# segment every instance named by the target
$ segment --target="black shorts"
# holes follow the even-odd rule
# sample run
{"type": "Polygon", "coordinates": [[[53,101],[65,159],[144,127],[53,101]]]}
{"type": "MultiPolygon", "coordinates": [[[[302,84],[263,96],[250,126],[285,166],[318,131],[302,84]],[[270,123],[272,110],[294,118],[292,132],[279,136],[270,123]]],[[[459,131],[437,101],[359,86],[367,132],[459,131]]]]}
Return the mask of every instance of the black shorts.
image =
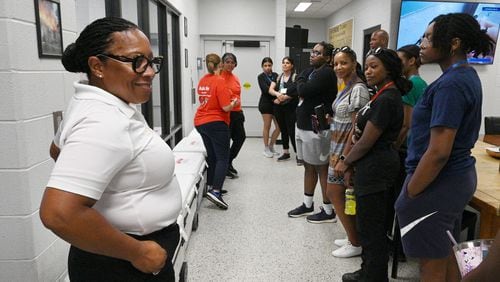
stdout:
{"type": "Polygon", "coordinates": [[[261,96],[259,100],[258,108],[260,113],[263,114],[274,114],[274,105],[273,101],[263,96],[261,96]]]}

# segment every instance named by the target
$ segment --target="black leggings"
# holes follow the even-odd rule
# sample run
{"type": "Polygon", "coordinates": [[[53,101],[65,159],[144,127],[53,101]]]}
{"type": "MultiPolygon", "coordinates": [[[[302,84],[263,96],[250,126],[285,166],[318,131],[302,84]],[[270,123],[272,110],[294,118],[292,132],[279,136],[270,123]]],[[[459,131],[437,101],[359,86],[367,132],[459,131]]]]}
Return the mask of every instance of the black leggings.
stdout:
{"type": "Polygon", "coordinates": [[[245,119],[244,115],[242,111],[231,111],[230,114],[230,124],[229,128],[230,132],[230,138],[232,142],[230,149],[230,153],[229,164],[235,159],[243,145],[246,138],[246,135],[244,125],[245,119]]]}
{"type": "Polygon", "coordinates": [[[123,260],[84,251],[73,246],[71,246],[68,258],[68,269],[69,277],[72,282],[83,282],[92,281],[96,282],[121,281],[175,281],[175,275],[172,260],[180,238],[178,225],[176,223],[157,231],[143,236],[133,235],[129,235],[141,241],[151,240],[156,242],[166,250],[168,255],[165,266],[157,276],[150,273],[144,273],[135,268],[130,262],[123,260]]]}
{"type": "Polygon", "coordinates": [[[281,136],[283,144],[283,149],[288,150],[290,141],[291,141],[294,151],[297,152],[296,148],[295,135],[296,110],[297,103],[292,102],[285,105],[274,105],[274,115],[281,131],[281,136]]]}

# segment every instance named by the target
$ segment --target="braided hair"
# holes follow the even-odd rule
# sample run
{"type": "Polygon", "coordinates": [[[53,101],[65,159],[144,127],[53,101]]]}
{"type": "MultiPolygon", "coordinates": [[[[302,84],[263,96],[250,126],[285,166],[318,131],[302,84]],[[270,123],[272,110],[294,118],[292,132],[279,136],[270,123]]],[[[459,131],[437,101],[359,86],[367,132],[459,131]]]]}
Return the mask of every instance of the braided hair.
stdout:
{"type": "Polygon", "coordinates": [[[396,87],[400,90],[403,95],[407,93],[411,90],[413,86],[412,82],[407,79],[403,76],[403,65],[401,60],[395,51],[391,49],[382,49],[380,52],[371,54],[379,59],[388,73],[388,75],[392,81],[394,81],[396,87]]]}
{"type": "Polygon", "coordinates": [[[432,39],[432,46],[440,51],[441,55],[446,57],[450,55],[452,39],[459,38],[461,42],[460,48],[464,55],[473,52],[474,58],[481,54],[488,55],[493,49],[494,41],[486,34],[486,30],[481,30],[478,22],[473,16],[463,13],[452,13],[444,15],[440,15],[433,19],[429,24],[434,23],[432,39]]]}
{"type": "Polygon", "coordinates": [[[138,26],[131,22],[121,18],[115,17],[107,17],[96,20],[84,28],[75,42],[68,45],[64,51],[61,60],[63,65],[68,72],[79,72],[86,73],[89,78],[91,73],[88,63],[88,58],[105,52],[113,42],[112,41],[112,34],[115,32],[120,32],[133,29],[139,29],[138,26]]]}

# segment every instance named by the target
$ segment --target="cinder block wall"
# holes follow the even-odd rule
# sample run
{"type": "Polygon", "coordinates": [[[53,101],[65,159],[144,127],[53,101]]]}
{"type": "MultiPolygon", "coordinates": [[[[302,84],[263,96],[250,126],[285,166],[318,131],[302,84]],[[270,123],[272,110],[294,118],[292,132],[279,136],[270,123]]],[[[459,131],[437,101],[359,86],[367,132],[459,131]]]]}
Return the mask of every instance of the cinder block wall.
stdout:
{"type": "MultiPolygon", "coordinates": [[[[78,76],[64,71],[59,59],[39,59],[36,30],[34,0],[0,0],[0,225],[0,281],[56,281],[65,276],[68,244],[61,240],[44,228],[39,218],[39,207],[42,194],[53,166],[53,161],[49,158],[48,149],[54,134],[52,112],[64,110],[67,101],[73,92],[72,82],[78,79],[78,76]]],[[[63,0],[61,4],[63,36],[64,47],[76,39],[76,0],[63,0]]]]}

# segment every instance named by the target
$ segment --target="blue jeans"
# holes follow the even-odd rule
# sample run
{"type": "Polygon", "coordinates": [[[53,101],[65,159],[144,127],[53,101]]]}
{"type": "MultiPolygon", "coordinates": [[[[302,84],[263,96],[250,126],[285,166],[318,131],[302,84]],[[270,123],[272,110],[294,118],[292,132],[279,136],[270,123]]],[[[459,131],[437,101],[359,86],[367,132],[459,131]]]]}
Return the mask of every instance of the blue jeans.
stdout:
{"type": "Polygon", "coordinates": [[[227,124],[221,121],[216,121],[197,126],[195,127],[200,134],[203,140],[204,145],[207,151],[207,160],[208,164],[207,179],[207,185],[211,185],[216,190],[221,190],[226,176],[229,164],[229,153],[230,149],[229,129],[227,124]]]}

